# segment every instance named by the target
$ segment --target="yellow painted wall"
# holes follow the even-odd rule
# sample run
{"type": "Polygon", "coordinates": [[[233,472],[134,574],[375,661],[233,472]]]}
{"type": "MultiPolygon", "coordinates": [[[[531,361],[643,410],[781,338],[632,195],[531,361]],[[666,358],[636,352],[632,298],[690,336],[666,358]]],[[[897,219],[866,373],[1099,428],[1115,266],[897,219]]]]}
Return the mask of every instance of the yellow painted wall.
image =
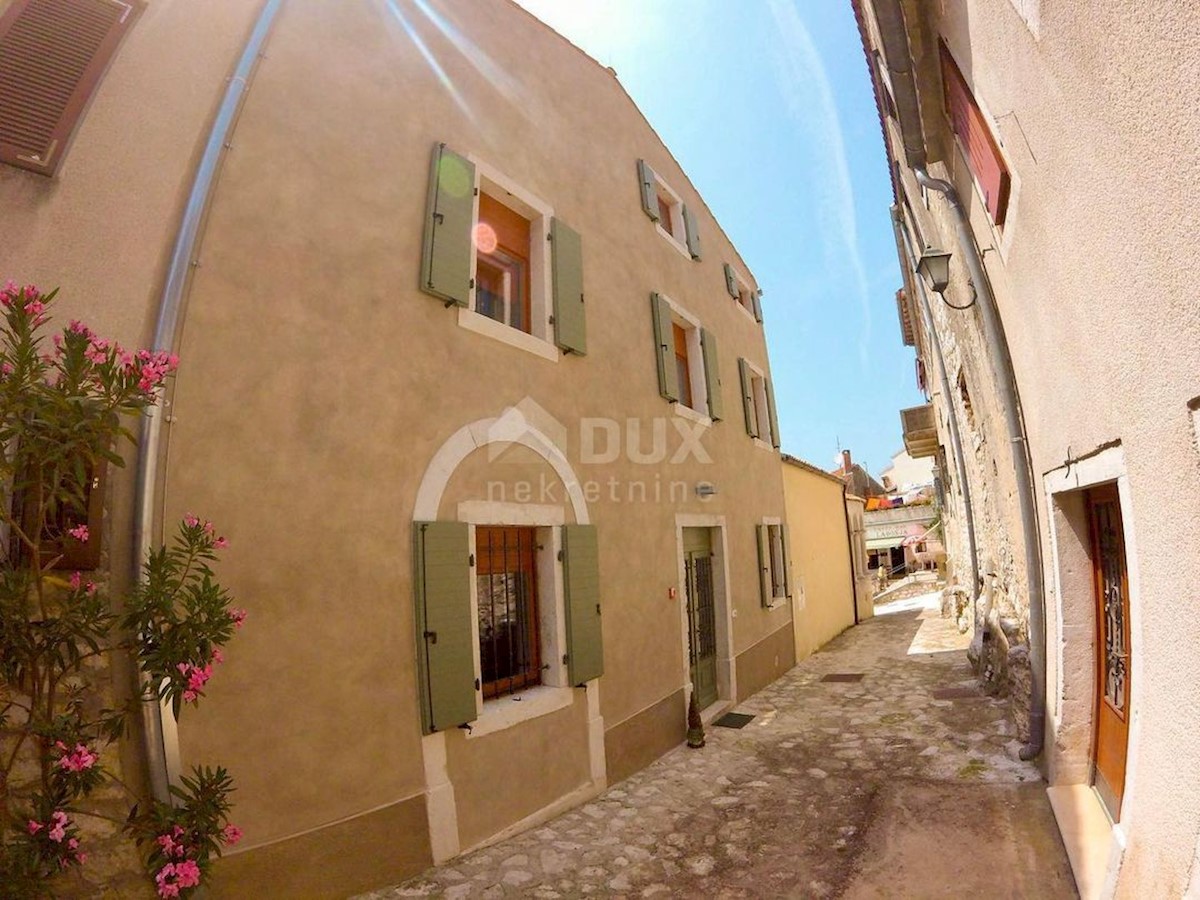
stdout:
{"type": "Polygon", "coordinates": [[[853,624],[855,620],[853,582],[847,533],[843,486],[840,481],[784,459],[782,466],[793,573],[797,587],[794,603],[793,627],[797,661],[804,659],[825,643],[853,624]]]}

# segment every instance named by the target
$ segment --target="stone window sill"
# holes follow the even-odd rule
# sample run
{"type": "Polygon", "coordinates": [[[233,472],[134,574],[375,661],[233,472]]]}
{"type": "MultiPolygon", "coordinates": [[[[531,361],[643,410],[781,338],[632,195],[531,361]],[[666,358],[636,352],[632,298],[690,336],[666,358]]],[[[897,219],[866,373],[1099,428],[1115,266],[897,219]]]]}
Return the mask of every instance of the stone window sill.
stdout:
{"type": "Polygon", "coordinates": [[[575,692],[570,688],[541,685],[510,695],[487,701],[483,705],[483,712],[472,724],[467,734],[468,740],[478,738],[504,730],[522,723],[566,708],[572,704],[575,692]]]}

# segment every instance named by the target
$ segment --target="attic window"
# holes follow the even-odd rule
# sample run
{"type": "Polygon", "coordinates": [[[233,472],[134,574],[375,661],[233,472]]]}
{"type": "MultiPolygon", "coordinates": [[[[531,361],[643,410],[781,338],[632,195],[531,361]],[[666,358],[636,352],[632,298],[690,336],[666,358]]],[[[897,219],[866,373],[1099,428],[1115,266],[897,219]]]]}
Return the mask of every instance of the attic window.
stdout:
{"type": "Polygon", "coordinates": [[[143,3],[139,0],[15,0],[0,19],[0,161],[48,176],[56,174],[72,136],[108,64],[143,3]]]}

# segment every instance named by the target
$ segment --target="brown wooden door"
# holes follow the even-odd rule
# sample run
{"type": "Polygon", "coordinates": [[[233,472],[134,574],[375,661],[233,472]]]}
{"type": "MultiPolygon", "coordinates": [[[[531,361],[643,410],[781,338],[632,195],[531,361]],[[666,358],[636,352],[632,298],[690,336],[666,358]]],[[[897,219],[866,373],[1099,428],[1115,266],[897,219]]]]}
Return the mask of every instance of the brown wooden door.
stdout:
{"type": "Polygon", "coordinates": [[[1096,723],[1094,747],[1094,785],[1114,821],[1118,820],[1124,788],[1129,724],[1130,672],[1129,609],[1128,583],[1121,513],[1116,485],[1106,485],[1088,490],[1088,506],[1090,522],[1096,608],[1096,723]]]}

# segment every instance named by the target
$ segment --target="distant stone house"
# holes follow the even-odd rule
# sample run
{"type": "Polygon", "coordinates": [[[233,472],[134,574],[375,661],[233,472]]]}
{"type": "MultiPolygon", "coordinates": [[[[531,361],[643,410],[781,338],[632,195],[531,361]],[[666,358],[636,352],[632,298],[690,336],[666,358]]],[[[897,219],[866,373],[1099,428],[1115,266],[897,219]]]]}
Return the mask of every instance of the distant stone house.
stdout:
{"type": "Polygon", "coordinates": [[[841,452],[841,465],[830,473],[839,478],[847,485],[848,493],[861,498],[866,499],[885,495],[888,491],[881,483],[868,473],[864,467],[857,463],[853,462],[850,450],[844,448],[841,452]]]}

